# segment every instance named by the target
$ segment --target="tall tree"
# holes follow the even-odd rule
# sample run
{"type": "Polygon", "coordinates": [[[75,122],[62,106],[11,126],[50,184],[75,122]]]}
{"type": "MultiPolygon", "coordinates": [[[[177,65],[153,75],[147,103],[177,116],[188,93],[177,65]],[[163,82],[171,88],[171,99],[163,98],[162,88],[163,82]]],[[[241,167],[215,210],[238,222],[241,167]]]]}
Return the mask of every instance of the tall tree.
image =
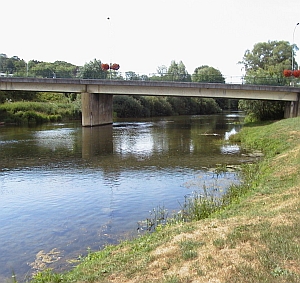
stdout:
{"type": "Polygon", "coordinates": [[[206,65],[202,65],[202,66],[196,68],[192,76],[192,81],[195,82],[200,82],[219,83],[225,83],[225,79],[220,71],[212,67],[206,65]]]}
{"type": "MultiPolygon", "coordinates": [[[[244,64],[246,71],[256,71],[260,69],[267,70],[271,67],[275,67],[280,66],[278,67],[290,69],[292,62],[292,52],[294,56],[294,52],[292,50],[293,46],[287,41],[270,41],[266,42],[262,42],[255,44],[252,50],[246,50],[243,59],[240,63],[244,64]]],[[[294,50],[298,50],[297,46],[294,46],[294,50]]],[[[295,67],[297,67],[297,63],[295,61],[295,67]]]]}
{"type": "Polygon", "coordinates": [[[107,77],[107,71],[102,70],[101,65],[101,61],[96,59],[94,59],[94,60],[87,63],[82,67],[80,69],[79,76],[84,79],[106,79],[107,77]]]}
{"type": "MultiPolygon", "coordinates": [[[[244,65],[246,71],[245,82],[249,84],[283,85],[287,85],[291,82],[291,78],[285,78],[283,75],[283,69],[292,69],[292,57],[294,54],[293,49],[298,50],[297,46],[290,45],[290,43],[286,41],[269,41],[255,44],[252,50],[247,50],[244,54],[243,60],[239,63],[244,65]]],[[[278,119],[283,117],[285,102],[275,102],[255,100],[247,100],[245,101],[240,101],[239,107],[246,112],[250,120],[259,120],[278,119]]],[[[294,66],[298,69],[298,64],[295,62],[294,66]]]]}
{"type": "Polygon", "coordinates": [[[185,66],[181,60],[179,63],[177,63],[173,60],[167,71],[167,73],[164,77],[165,80],[178,81],[185,82],[189,82],[191,81],[191,77],[188,73],[185,66]]]}
{"type": "Polygon", "coordinates": [[[290,45],[290,43],[286,41],[269,41],[255,44],[252,50],[247,50],[244,54],[243,60],[239,63],[244,65],[246,72],[245,79],[246,83],[251,84],[283,85],[287,85],[290,83],[290,79],[283,76],[283,69],[292,69],[292,61],[294,61],[294,68],[298,69],[298,65],[292,57],[294,55],[293,48],[298,51],[298,47],[295,45],[290,45]]]}
{"type": "MultiPolygon", "coordinates": [[[[195,69],[193,74],[192,75],[192,81],[195,82],[219,83],[225,83],[225,79],[221,72],[217,69],[213,67],[207,65],[203,65],[195,69]]],[[[231,99],[221,98],[217,98],[213,100],[215,100],[221,109],[237,109],[237,100],[231,99]]]]}
{"type": "Polygon", "coordinates": [[[140,80],[140,79],[139,75],[132,71],[129,71],[125,72],[125,79],[128,80],[140,80]]]}

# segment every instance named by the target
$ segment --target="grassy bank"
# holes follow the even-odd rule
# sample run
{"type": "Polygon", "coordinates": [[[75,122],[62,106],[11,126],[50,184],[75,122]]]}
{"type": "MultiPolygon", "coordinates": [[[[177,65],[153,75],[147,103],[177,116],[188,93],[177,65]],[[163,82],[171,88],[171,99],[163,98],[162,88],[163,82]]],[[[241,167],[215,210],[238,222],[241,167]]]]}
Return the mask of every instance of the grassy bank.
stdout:
{"type": "Polygon", "coordinates": [[[100,252],[92,253],[82,260],[80,264],[71,271],[65,274],[54,274],[49,271],[37,275],[32,282],[154,282],[169,283],[192,282],[300,282],[300,129],[300,117],[262,125],[252,125],[244,128],[235,138],[241,141],[243,146],[264,151],[265,157],[259,164],[245,166],[244,171],[245,176],[243,186],[233,189],[223,202],[228,204],[219,210],[215,210],[207,219],[185,223],[181,222],[159,227],[156,232],[140,237],[131,241],[122,242],[119,246],[109,246],[100,252]]]}
{"type": "Polygon", "coordinates": [[[38,124],[50,122],[55,122],[65,120],[72,120],[81,118],[80,100],[70,101],[70,99],[65,98],[61,99],[62,95],[58,96],[57,100],[43,101],[26,101],[6,102],[0,105],[0,121],[9,124],[14,124],[21,125],[33,123],[38,124]]]}

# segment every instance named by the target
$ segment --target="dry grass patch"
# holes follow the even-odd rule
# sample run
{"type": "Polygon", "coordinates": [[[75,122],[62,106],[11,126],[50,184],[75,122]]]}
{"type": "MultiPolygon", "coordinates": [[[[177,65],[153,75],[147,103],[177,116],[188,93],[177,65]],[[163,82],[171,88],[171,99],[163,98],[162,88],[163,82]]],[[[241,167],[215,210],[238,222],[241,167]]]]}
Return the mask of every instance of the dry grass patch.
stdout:
{"type": "Polygon", "coordinates": [[[151,254],[156,259],[151,263],[149,273],[156,275],[150,280],[154,280],[158,274],[158,278],[175,276],[182,280],[189,278],[190,282],[223,282],[235,269],[235,265],[246,264],[250,258],[252,267],[259,265],[259,261],[255,260],[256,248],[260,246],[256,238],[255,232],[250,236],[233,239],[232,236],[242,224],[251,226],[260,222],[260,218],[254,219],[250,219],[239,217],[228,220],[204,220],[199,222],[196,229],[191,233],[182,233],[174,236],[172,240],[167,244],[156,248],[151,254]],[[184,258],[182,251],[182,247],[186,242],[193,253],[191,258],[184,258]]]}

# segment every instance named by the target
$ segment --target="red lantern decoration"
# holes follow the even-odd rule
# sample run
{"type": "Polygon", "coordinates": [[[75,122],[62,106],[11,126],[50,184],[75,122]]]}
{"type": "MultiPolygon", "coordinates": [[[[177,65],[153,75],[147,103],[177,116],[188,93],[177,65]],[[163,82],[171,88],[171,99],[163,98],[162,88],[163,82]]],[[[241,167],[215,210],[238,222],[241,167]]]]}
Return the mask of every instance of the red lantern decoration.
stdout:
{"type": "Polygon", "coordinates": [[[299,78],[300,76],[300,70],[294,70],[293,72],[293,76],[297,78],[299,78]]]}
{"type": "Polygon", "coordinates": [[[113,63],[112,65],[111,63],[110,69],[114,70],[118,70],[120,68],[119,64],[113,63]]]}
{"type": "Polygon", "coordinates": [[[285,77],[289,77],[293,75],[293,72],[290,70],[285,69],[283,72],[283,74],[285,77]]]}
{"type": "Polygon", "coordinates": [[[101,64],[101,66],[102,70],[107,71],[109,68],[109,64],[101,64]]]}

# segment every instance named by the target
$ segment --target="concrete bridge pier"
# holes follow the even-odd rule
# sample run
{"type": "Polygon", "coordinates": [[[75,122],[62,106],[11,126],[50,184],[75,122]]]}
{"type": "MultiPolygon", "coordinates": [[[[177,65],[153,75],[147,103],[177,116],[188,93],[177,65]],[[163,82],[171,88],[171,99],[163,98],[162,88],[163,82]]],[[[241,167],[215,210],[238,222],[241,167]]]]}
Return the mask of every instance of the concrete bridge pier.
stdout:
{"type": "Polygon", "coordinates": [[[300,116],[300,94],[298,94],[298,101],[291,101],[286,102],[284,117],[285,118],[291,118],[300,116]]]}
{"type": "Polygon", "coordinates": [[[86,127],[90,127],[109,124],[113,124],[113,95],[107,94],[102,94],[83,92],[85,93],[81,93],[82,97],[81,99],[82,107],[82,126],[86,127]]]}

